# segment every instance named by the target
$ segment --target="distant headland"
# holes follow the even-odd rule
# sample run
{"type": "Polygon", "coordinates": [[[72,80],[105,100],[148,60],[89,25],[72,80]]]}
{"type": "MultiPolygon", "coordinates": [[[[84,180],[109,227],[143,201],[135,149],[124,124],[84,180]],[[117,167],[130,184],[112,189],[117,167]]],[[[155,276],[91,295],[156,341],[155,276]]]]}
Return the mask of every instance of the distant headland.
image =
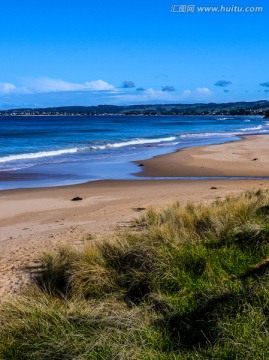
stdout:
{"type": "Polygon", "coordinates": [[[260,115],[269,118],[269,101],[265,100],[250,102],[211,103],[179,104],[156,104],[119,106],[109,105],[87,106],[69,106],[40,108],[20,108],[0,111],[0,116],[107,116],[113,115],[124,116],[152,116],[175,115],[248,115],[260,115]]]}

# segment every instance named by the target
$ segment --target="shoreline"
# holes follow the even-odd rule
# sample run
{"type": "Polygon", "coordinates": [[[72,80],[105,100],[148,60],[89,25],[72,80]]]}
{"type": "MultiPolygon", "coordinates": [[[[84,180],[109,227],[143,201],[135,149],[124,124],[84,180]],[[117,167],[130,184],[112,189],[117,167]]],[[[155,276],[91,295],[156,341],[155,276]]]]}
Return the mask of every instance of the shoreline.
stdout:
{"type": "MultiPolygon", "coordinates": [[[[171,151],[167,149],[168,152],[150,157],[147,157],[143,160],[130,160],[125,164],[125,168],[128,168],[128,164],[137,168],[128,171],[130,172],[122,173],[118,178],[111,177],[96,179],[87,179],[79,180],[76,178],[65,181],[60,179],[66,179],[65,174],[45,173],[41,172],[39,168],[37,171],[33,167],[31,171],[27,169],[12,171],[0,171],[0,179],[4,184],[0,192],[9,190],[39,188],[37,189],[60,187],[66,186],[81,185],[96,181],[117,180],[159,180],[184,180],[188,181],[199,180],[211,180],[213,177],[221,180],[230,179],[234,180],[239,179],[249,180],[260,179],[262,180],[268,176],[263,174],[255,176],[236,173],[237,174],[226,174],[215,171],[212,173],[209,168],[206,173],[205,171],[196,173],[192,171],[171,171],[171,168],[163,167],[163,159],[176,163],[180,161],[185,169],[186,157],[182,156],[176,160],[176,154],[194,153],[196,149],[210,148],[216,146],[240,142],[253,137],[269,136],[269,132],[268,135],[252,134],[243,136],[240,134],[234,136],[238,138],[229,140],[227,138],[216,143],[211,143],[204,145],[192,145],[171,151]],[[43,182],[35,186],[35,181],[39,181],[43,177],[43,182]],[[159,170],[156,173],[156,165],[152,166],[155,162],[158,163],[159,170]],[[26,182],[30,182],[30,186],[26,186],[22,183],[26,182]],[[9,187],[8,183],[17,185],[9,187]],[[55,182],[51,181],[54,177],[55,182]],[[138,170],[141,165],[141,171],[138,170]]],[[[215,163],[214,168],[216,171],[215,163]]]]}
{"type": "Polygon", "coordinates": [[[197,146],[180,149],[172,153],[162,155],[146,160],[135,161],[135,163],[141,166],[141,172],[134,174],[138,177],[145,178],[145,177],[152,178],[165,176],[170,178],[195,177],[199,178],[224,177],[228,180],[232,177],[237,177],[246,180],[249,178],[265,178],[269,176],[269,133],[262,135],[246,135],[241,137],[241,139],[214,145],[197,146]]]}

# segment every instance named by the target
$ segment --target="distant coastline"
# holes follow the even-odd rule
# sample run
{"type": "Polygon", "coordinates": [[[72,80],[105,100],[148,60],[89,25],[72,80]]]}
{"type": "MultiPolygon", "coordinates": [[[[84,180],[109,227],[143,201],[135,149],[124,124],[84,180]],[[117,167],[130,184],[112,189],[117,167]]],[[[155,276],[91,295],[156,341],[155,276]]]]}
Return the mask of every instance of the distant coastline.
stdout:
{"type": "Polygon", "coordinates": [[[257,115],[269,117],[269,101],[265,100],[250,102],[213,103],[177,104],[156,104],[120,106],[109,105],[87,106],[68,106],[60,107],[38,108],[25,108],[2,110],[0,112],[0,116],[156,116],[197,115],[226,115],[230,116],[243,115],[257,115]]]}

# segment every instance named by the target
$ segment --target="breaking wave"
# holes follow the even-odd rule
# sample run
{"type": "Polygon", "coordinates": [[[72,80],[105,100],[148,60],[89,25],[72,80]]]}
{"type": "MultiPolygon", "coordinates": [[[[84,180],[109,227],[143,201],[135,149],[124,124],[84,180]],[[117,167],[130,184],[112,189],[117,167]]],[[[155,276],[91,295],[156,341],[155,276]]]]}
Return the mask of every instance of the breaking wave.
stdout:
{"type": "Polygon", "coordinates": [[[118,148],[134,145],[139,145],[154,144],[164,142],[168,142],[176,140],[176,137],[172,136],[172,137],[163,138],[149,139],[144,138],[127,141],[111,143],[105,145],[101,145],[91,146],[90,150],[91,149],[96,150],[100,150],[118,148]]]}
{"type": "Polygon", "coordinates": [[[52,157],[67,154],[72,154],[76,153],[82,149],[76,148],[72,148],[70,149],[65,149],[50,151],[44,151],[33,153],[25,153],[21,154],[11,155],[0,157],[0,163],[4,163],[9,162],[20,160],[35,159],[47,157],[52,157]]]}

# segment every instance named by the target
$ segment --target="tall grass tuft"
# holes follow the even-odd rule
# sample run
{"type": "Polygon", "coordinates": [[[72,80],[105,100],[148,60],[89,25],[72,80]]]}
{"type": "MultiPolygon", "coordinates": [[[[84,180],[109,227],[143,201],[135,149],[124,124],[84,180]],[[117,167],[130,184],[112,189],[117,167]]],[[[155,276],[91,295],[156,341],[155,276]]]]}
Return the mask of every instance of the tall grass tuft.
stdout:
{"type": "Polygon", "coordinates": [[[40,260],[40,267],[37,272],[32,275],[34,280],[42,290],[52,294],[64,295],[67,294],[70,287],[70,282],[69,284],[72,263],[76,259],[78,255],[77,251],[69,246],[63,245],[55,251],[48,251],[44,253],[40,260]]]}

